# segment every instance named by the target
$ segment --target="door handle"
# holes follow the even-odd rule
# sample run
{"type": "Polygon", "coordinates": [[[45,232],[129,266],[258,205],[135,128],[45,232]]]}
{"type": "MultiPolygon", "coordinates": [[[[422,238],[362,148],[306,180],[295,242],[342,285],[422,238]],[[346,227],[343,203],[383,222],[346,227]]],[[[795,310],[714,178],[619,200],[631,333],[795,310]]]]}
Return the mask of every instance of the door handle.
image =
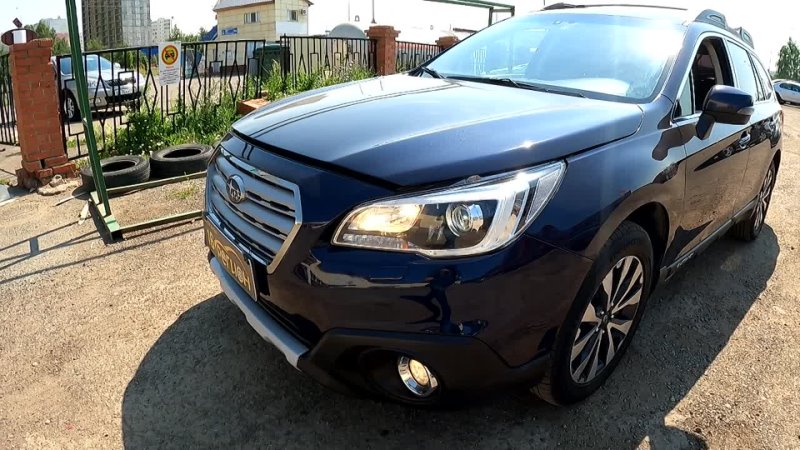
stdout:
{"type": "Polygon", "coordinates": [[[746,131],[742,135],[739,141],[739,147],[742,149],[746,148],[750,142],[752,138],[750,133],[746,131]]]}

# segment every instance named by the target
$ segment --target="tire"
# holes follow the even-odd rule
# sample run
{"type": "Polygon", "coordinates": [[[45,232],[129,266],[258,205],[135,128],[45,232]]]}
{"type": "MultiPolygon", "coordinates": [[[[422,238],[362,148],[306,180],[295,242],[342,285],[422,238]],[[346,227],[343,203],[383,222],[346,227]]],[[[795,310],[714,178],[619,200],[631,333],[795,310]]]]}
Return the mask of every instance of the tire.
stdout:
{"type": "MultiPolygon", "coordinates": [[[[142,183],[148,181],[150,177],[150,165],[147,159],[141,156],[116,156],[100,160],[103,170],[103,174],[107,188],[124,186],[142,183]]],[[[90,190],[94,190],[94,176],[90,165],[81,169],[81,178],[84,186],[90,190]]]]}
{"type": "Polygon", "coordinates": [[[730,229],[730,235],[738,239],[749,242],[755,240],[759,235],[762,230],[771,200],[771,197],[777,176],[777,168],[773,160],[762,183],[761,188],[756,199],[757,203],[747,218],[736,224],[730,229]]]}
{"type": "Polygon", "coordinates": [[[779,94],[776,94],[777,98],[778,101],[780,105],[785,105],[786,103],[779,94]]]}
{"type": "Polygon", "coordinates": [[[64,103],[62,106],[65,117],[67,121],[72,122],[78,122],[81,118],[81,114],[78,103],[75,98],[73,94],[69,90],[65,90],[64,99],[64,103]]]}
{"type": "Polygon", "coordinates": [[[201,144],[186,144],[166,148],[153,152],[150,159],[151,163],[152,173],[154,178],[166,178],[201,172],[206,170],[213,151],[213,147],[201,144]]]}
{"type": "Polygon", "coordinates": [[[584,399],[599,389],[614,370],[630,344],[644,312],[650,289],[653,273],[653,255],[652,244],[646,231],[635,223],[626,221],[614,232],[595,261],[558,333],[547,371],[540,383],[532,388],[532,392],[542,399],[554,405],[568,405],[584,399]],[[609,307],[606,283],[612,293],[611,297],[621,296],[609,307]],[[612,341],[615,351],[608,358],[612,341]]]}

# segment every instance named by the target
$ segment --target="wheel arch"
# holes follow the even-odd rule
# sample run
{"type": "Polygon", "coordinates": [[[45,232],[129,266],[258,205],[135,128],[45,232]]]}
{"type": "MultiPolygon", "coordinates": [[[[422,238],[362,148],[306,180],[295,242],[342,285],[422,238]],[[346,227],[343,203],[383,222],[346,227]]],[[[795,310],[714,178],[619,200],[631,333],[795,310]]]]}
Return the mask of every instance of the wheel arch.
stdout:
{"type": "Polygon", "coordinates": [[[628,221],[635,223],[640,226],[648,233],[653,249],[653,279],[651,289],[657,285],[660,268],[664,265],[666,253],[673,235],[672,225],[677,222],[677,218],[664,203],[652,197],[642,195],[637,197],[639,202],[630,197],[629,202],[625,202],[615,210],[598,231],[588,249],[590,258],[594,259],[614,232],[618,229],[623,222],[628,221]]]}

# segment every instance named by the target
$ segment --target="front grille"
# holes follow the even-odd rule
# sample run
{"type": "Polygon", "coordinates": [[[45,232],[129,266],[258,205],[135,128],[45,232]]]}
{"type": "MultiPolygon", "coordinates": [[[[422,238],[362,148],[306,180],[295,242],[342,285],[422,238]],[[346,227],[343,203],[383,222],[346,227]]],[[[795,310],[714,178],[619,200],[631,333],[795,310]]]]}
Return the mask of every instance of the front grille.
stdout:
{"type": "Polygon", "coordinates": [[[209,167],[207,176],[209,181],[208,199],[211,212],[219,219],[220,225],[238,242],[249,248],[243,249],[255,254],[267,267],[268,273],[273,273],[301,224],[299,189],[293,184],[253,167],[221,149],[209,167]],[[235,175],[242,179],[243,183],[242,189],[245,197],[241,204],[230,201],[227,191],[227,180],[235,175]]]}

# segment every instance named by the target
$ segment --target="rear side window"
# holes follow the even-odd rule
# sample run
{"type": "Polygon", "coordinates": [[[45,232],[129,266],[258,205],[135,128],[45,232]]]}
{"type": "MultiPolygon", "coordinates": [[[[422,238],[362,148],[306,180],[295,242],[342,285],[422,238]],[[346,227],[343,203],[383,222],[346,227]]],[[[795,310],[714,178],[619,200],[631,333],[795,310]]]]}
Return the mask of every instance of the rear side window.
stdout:
{"type": "Polygon", "coordinates": [[[758,76],[764,89],[765,99],[771,99],[773,95],[773,88],[771,80],[768,74],[764,68],[761,63],[757,58],[753,57],[752,60],[758,76]]]}
{"type": "Polygon", "coordinates": [[[759,99],[759,86],[755,76],[749,54],[745,49],[735,44],[731,43],[729,46],[730,58],[736,74],[737,87],[742,90],[752,95],[754,100],[759,99]]]}

